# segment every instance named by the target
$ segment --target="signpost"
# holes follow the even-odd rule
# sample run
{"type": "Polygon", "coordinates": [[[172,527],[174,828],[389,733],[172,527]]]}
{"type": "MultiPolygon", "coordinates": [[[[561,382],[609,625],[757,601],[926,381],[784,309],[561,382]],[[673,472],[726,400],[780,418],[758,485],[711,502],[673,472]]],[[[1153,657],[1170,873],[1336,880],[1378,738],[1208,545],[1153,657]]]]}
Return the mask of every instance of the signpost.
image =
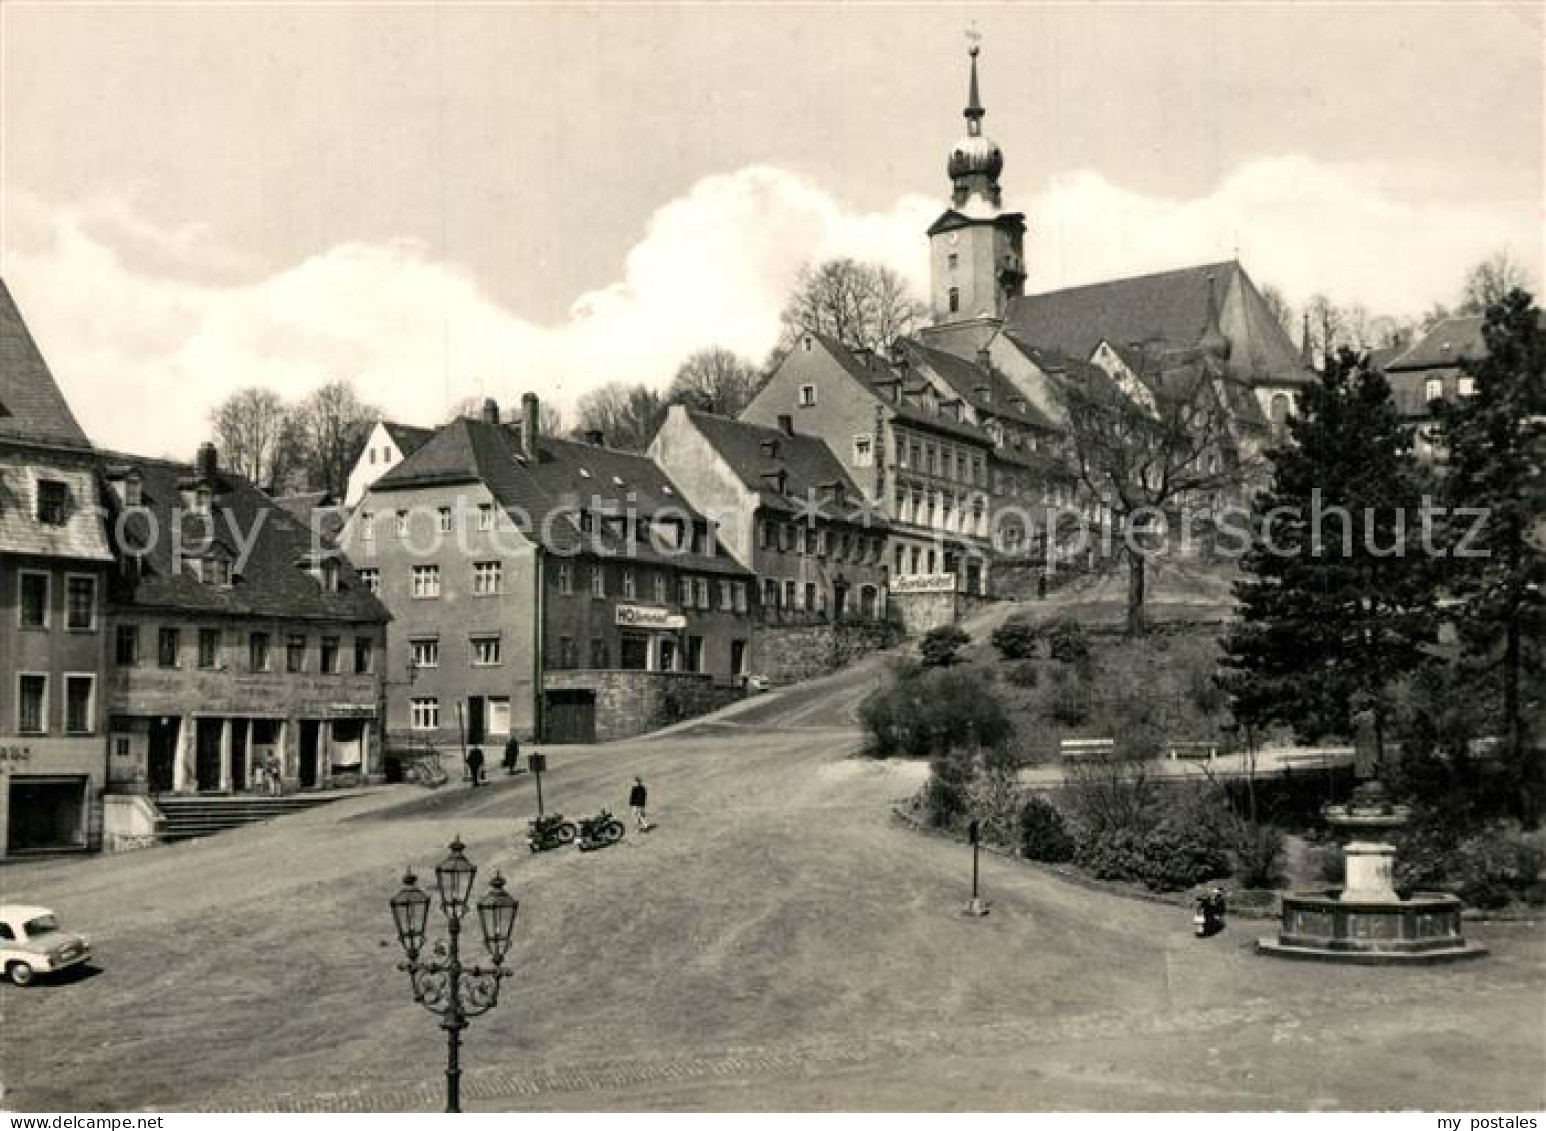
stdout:
{"type": "Polygon", "coordinates": [[[546,759],[544,754],[534,751],[528,755],[528,767],[534,775],[536,787],[536,796],[538,808],[538,819],[542,818],[544,814],[541,784],[542,774],[546,768],[546,759]]]}
{"type": "Polygon", "coordinates": [[[979,896],[980,823],[976,818],[970,822],[968,833],[972,851],[972,878],[971,897],[964,914],[975,917],[988,915],[987,903],[979,896]]]}

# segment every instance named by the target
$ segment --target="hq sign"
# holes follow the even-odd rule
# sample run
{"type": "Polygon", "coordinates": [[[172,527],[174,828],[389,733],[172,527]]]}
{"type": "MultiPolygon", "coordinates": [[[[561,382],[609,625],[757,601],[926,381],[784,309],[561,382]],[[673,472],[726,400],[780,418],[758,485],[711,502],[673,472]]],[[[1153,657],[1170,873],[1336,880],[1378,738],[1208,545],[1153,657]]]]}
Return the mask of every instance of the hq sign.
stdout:
{"type": "Polygon", "coordinates": [[[618,604],[615,609],[615,625],[623,627],[665,630],[679,630],[687,627],[687,618],[683,615],[662,607],[625,604],[618,604]]]}

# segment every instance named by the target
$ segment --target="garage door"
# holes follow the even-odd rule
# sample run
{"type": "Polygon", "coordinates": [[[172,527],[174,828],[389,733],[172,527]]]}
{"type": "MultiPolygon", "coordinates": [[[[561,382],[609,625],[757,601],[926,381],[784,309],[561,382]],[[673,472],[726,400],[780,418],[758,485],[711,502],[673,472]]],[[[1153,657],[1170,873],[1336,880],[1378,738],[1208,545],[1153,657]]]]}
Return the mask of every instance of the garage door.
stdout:
{"type": "Polygon", "coordinates": [[[77,848],[86,847],[86,801],[87,781],[86,777],[20,777],[12,779],[9,791],[9,824],[7,838],[7,852],[77,848]]]}
{"type": "Polygon", "coordinates": [[[594,743],[596,732],[595,719],[596,711],[594,690],[550,690],[545,694],[546,716],[546,741],[557,743],[594,743]]]}

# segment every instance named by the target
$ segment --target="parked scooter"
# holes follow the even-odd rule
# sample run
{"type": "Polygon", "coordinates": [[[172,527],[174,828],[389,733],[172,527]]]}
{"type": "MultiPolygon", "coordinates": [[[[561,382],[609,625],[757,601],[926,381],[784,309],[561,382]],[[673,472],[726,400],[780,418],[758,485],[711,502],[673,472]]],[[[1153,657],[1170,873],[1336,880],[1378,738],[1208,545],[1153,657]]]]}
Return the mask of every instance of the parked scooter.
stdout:
{"type": "Polygon", "coordinates": [[[1221,932],[1225,926],[1226,901],[1222,888],[1215,887],[1211,892],[1196,897],[1193,921],[1196,937],[1203,938],[1210,937],[1221,932]]]}
{"type": "Polygon", "coordinates": [[[582,851],[606,847],[616,843],[622,839],[625,831],[622,822],[618,820],[607,810],[603,809],[595,818],[582,818],[579,823],[576,845],[582,851]]]}
{"type": "Polygon", "coordinates": [[[566,845],[574,841],[577,834],[576,825],[559,814],[551,814],[529,821],[528,844],[533,853],[566,845]]]}

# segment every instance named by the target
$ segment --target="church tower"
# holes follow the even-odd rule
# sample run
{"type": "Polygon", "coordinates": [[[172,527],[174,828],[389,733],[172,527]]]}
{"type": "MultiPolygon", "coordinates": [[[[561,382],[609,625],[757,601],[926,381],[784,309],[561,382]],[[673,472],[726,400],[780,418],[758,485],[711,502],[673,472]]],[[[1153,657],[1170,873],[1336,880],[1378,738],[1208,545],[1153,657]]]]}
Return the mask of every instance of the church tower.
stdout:
{"type": "Polygon", "coordinates": [[[980,100],[977,64],[979,49],[975,44],[970,49],[969,101],[964,111],[968,132],[953,147],[946,166],[952,183],[951,205],[928,230],[931,246],[931,306],[936,326],[980,318],[1002,318],[1010,300],[1024,293],[1023,245],[1025,226],[1023,214],[1002,211],[999,178],[1004,160],[999,146],[982,132],[983,107],[980,100]]]}

